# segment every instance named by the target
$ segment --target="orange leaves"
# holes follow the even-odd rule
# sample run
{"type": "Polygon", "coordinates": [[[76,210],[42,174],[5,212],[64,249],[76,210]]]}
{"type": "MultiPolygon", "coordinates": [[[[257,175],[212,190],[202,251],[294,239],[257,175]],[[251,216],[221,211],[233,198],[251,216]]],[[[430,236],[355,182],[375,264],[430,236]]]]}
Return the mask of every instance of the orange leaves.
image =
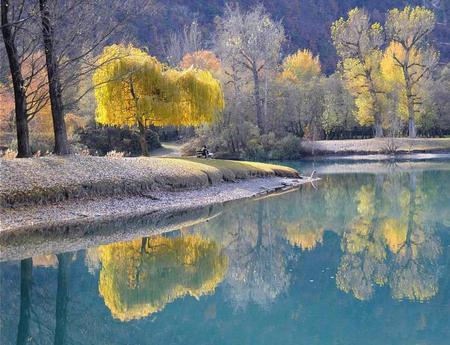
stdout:
{"type": "Polygon", "coordinates": [[[200,69],[209,71],[214,74],[218,73],[221,69],[221,62],[213,52],[206,50],[202,50],[191,53],[187,53],[183,58],[180,64],[181,69],[186,69],[192,66],[192,67],[200,69]]]}

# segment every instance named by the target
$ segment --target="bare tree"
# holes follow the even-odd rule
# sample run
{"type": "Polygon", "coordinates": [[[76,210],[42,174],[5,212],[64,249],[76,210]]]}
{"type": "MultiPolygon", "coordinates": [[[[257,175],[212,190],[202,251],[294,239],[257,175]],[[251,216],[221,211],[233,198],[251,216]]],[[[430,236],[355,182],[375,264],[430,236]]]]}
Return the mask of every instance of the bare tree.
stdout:
{"type": "MultiPolygon", "coordinates": [[[[11,4],[6,0],[2,4],[2,17],[9,25],[2,25],[2,32],[6,32],[9,42],[14,38],[15,54],[16,58],[10,66],[11,76],[17,80],[13,84],[18,91],[20,103],[15,107],[20,117],[16,119],[18,135],[19,157],[31,156],[31,152],[29,143],[27,122],[31,121],[44,107],[51,103],[55,137],[55,152],[59,154],[69,153],[64,117],[66,111],[76,106],[79,100],[87,94],[92,94],[93,86],[90,80],[94,70],[99,67],[94,57],[107,43],[109,39],[122,35],[126,22],[140,11],[145,10],[153,4],[152,0],[141,1],[131,0],[125,4],[119,0],[76,0],[28,2],[24,0],[15,1],[11,4]],[[46,78],[41,78],[44,72],[48,72],[46,78]]],[[[10,43],[4,46],[13,52],[10,43]]]]}
{"type": "Polygon", "coordinates": [[[168,47],[164,47],[165,53],[166,58],[170,65],[175,66],[179,64],[183,57],[187,53],[194,52],[202,49],[202,36],[199,25],[195,20],[191,24],[184,27],[182,33],[172,32],[169,37],[169,42],[167,46],[168,47]]]}
{"type": "Polygon", "coordinates": [[[52,113],[53,125],[55,141],[55,146],[54,150],[56,154],[62,155],[69,154],[70,151],[67,136],[67,132],[64,117],[62,98],[62,92],[60,79],[59,66],[55,55],[54,42],[54,32],[51,19],[51,16],[47,0],[39,0],[42,25],[42,34],[46,59],[46,65],[49,87],[49,94],[52,113]]]}
{"type": "Polygon", "coordinates": [[[238,65],[250,74],[253,82],[253,92],[256,114],[256,121],[260,131],[264,133],[265,129],[263,114],[263,105],[261,93],[261,78],[274,68],[279,60],[281,45],[285,39],[283,26],[278,22],[274,22],[266,12],[263,6],[257,6],[252,10],[243,14],[239,8],[226,7],[224,18],[219,20],[217,29],[218,33],[218,49],[219,55],[224,62],[230,65],[238,65]]]}
{"type": "Polygon", "coordinates": [[[18,148],[18,157],[27,157],[31,156],[31,151],[29,143],[29,134],[27,116],[26,91],[24,87],[25,82],[21,69],[20,58],[16,44],[16,37],[17,27],[24,19],[22,16],[24,3],[19,6],[18,15],[15,19],[11,13],[12,9],[8,0],[1,0],[1,28],[10,68],[11,77],[13,85],[15,102],[16,125],[18,148]]]}

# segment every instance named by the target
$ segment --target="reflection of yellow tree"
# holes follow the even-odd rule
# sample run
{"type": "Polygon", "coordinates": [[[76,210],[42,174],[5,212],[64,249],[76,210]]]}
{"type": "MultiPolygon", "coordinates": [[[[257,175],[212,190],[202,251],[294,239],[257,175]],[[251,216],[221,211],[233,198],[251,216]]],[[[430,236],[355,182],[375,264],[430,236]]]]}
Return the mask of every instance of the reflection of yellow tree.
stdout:
{"type": "Polygon", "coordinates": [[[381,187],[378,183],[374,189],[368,186],[363,186],[357,194],[358,205],[357,209],[358,213],[358,217],[349,230],[344,233],[342,247],[344,254],[341,260],[336,279],[337,285],[340,289],[346,292],[351,291],[356,298],[363,300],[369,299],[373,295],[374,284],[383,285],[386,281],[387,268],[384,262],[386,255],[383,239],[378,233],[381,201],[381,187]]]}
{"type": "MultiPolygon", "coordinates": [[[[373,188],[365,186],[357,193],[358,205],[358,216],[351,227],[345,232],[342,241],[342,248],[344,252],[337,275],[337,286],[345,292],[352,292],[356,298],[363,300],[369,299],[373,293],[374,286],[388,283],[391,288],[393,298],[423,301],[432,298],[437,292],[438,286],[436,260],[440,252],[440,244],[431,227],[426,225],[424,214],[426,207],[425,195],[416,185],[415,175],[411,174],[409,188],[404,188],[394,193],[387,187],[384,194],[379,183],[373,188]]],[[[385,182],[385,187],[390,185],[385,182]]]]}
{"type": "Polygon", "coordinates": [[[387,218],[383,224],[383,233],[387,245],[393,255],[393,268],[389,280],[393,297],[397,299],[406,299],[422,301],[432,298],[438,292],[438,280],[436,266],[436,260],[440,252],[440,243],[433,233],[431,227],[427,227],[424,221],[425,195],[420,188],[416,188],[416,179],[415,175],[410,175],[410,184],[408,189],[403,191],[399,195],[399,203],[401,207],[401,215],[397,218],[387,218]]]}
{"type": "Polygon", "coordinates": [[[213,292],[217,285],[223,280],[227,267],[227,258],[220,253],[220,249],[215,242],[203,239],[199,236],[190,235],[185,237],[169,238],[161,236],[128,242],[110,244],[99,248],[100,258],[102,266],[99,281],[99,291],[114,318],[124,321],[145,317],[164,308],[166,304],[186,295],[197,297],[213,292]]]}
{"type": "Polygon", "coordinates": [[[322,243],[323,239],[323,229],[319,228],[312,228],[301,223],[297,224],[285,224],[286,232],[286,238],[292,246],[296,246],[305,251],[313,250],[317,245],[322,243]]]}

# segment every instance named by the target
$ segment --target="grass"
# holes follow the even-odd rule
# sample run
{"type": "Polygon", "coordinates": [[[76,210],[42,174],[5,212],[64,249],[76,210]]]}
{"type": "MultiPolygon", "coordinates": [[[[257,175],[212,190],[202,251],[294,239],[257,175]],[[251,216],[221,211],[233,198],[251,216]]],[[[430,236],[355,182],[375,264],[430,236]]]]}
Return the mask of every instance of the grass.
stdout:
{"type": "Polygon", "coordinates": [[[177,190],[201,188],[224,181],[233,181],[246,178],[276,176],[297,177],[298,173],[294,169],[270,164],[188,158],[146,158],[142,157],[134,158],[115,158],[84,156],[69,156],[65,157],[50,156],[39,158],[17,159],[10,160],[0,159],[1,170],[0,191],[0,205],[4,207],[57,202],[64,200],[90,197],[132,195],[141,195],[153,190],[177,190]]]}

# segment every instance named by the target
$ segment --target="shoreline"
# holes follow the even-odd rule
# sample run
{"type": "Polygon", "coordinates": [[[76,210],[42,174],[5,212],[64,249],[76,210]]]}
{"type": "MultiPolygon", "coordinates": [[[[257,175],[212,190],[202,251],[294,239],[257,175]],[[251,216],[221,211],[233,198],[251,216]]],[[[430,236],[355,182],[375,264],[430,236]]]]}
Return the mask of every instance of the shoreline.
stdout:
{"type": "Polygon", "coordinates": [[[343,156],[366,156],[375,155],[391,157],[398,157],[419,154],[446,154],[450,153],[450,138],[387,138],[355,139],[331,140],[323,140],[311,141],[305,140],[301,142],[301,152],[305,158],[324,157],[328,156],[337,158],[343,156]]]}
{"type": "Polygon", "coordinates": [[[222,182],[202,189],[173,192],[161,191],[153,191],[141,196],[111,197],[96,199],[69,200],[58,204],[24,206],[13,208],[4,208],[1,212],[0,251],[0,261],[19,259],[37,255],[43,255],[53,252],[71,251],[116,241],[125,241],[138,236],[165,232],[207,220],[213,216],[228,203],[253,198],[262,197],[279,192],[292,191],[317,180],[305,177],[298,178],[278,177],[242,179],[237,182],[222,182]]]}

